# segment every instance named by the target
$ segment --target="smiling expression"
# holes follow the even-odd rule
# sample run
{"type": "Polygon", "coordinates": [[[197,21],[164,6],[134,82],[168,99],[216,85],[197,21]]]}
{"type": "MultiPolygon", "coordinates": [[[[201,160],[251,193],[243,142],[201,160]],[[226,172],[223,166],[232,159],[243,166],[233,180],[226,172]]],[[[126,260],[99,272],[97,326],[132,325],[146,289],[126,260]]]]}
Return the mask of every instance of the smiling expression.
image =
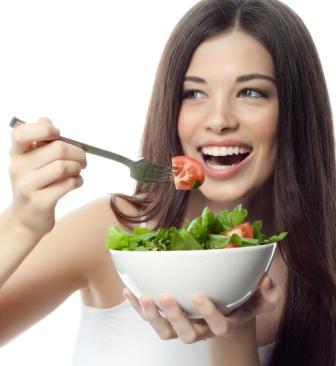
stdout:
{"type": "Polygon", "coordinates": [[[204,41],[196,50],[186,73],[183,88],[183,98],[178,123],[178,132],[184,153],[199,160],[204,167],[206,178],[200,190],[207,199],[220,202],[245,203],[257,191],[262,188],[273,173],[277,147],[278,99],[273,61],[271,56],[264,46],[248,34],[238,30],[226,32],[204,41]]]}

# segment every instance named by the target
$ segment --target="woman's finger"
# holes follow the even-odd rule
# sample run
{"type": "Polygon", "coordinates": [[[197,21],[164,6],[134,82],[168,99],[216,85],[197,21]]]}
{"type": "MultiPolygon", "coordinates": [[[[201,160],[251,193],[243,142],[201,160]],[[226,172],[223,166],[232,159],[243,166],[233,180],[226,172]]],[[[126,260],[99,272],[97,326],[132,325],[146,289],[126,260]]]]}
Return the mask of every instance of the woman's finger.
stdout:
{"type": "Polygon", "coordinates": [[[129,300],[132,306],[139,314],[143,319],[150,323],[153,329],[154,329],[161,339],[166,340],[176,338],[176,334],[168,320],[163,318],[154,302],[148,297],[142,296],[139,300],[134,296],[130,290],[124,289],[123,293],[125,297],[129,300]]]}
{"type": "Polygon", "coordinates": [[[189,318],[176,301],[176,300],[169,296],[163,295],[160,300],[160,303],[164,310],[165,315],[167,319],[170,323],[174,330],[176,334],[184,343],[189,344],[211,337],[214,335],[205,320],[201,318],[199,319],[195,319],[189,318]]]}
{"type": "Polygon", "coordinates": [[[168,319],[162,316],[159,310],[156,305],[151,298],[142,296],[140,299],[140,303],[142,310],[144,319],[148,321],[160,337],[161,339],[166,340],[172,339],[178,337],[174,329],[168,319]]]}
{"type": "Polygon", "coordinates": [[[228,333],[230,329],[230,325],[226,316],[224,316],[222,312],[219,311],[216,307],[205,295],[201,294],[194,294],[192,300],[195,307],[204,319],[213,335],[223,335],[228,333]]]}
{"type": "Polygon", "coordinates": [[[244,324],[256,316],[274,311],[277,307],[282,295],[281,290],[276,287],[269,275],[265,275],[261,281],[258,289],[252,297],[248,301],[228,315],[224,316],[208,298],[201,294],[195,294],[193,298],[193,303],[209,326],[210,330],[216,335],[222,335],[229,336],[233,334],[244,324]]]}
{"type": "Polygon", "coordinates": [[[79,175],[80,176],[73,176],[54,183],[49,186],[45,189],[35,192],[32,201],[36,211],[41,213],[42,212],[48,212],[55,207],[60,198],[61,198],[67,193],[82,186],[83,182],[83,178],[79,175]]]}
{"type": "Polygon", "coordinates": [[[81,163],[74,161],[55,161],[40,169],[32,171],[28,171],[17,183],[17,191],[26,196],[33,195],[35,191],[38,191],[52,185],[57,182],[58,183],[66,179],[79,176],[82,169],[81,163]]]}
{"type": "Polygon", "coordinates": [[[164,310],[165,315],[167,319],[170,323],[176,334],[184,343],[189,344],[193,343],[198,340],[203,339],[208,333],[208,327],[204,326],[202,327],[200,324],[194,325],[190,319],[188,319],[186,315],[176,301],[171,297],[166,295],[162,295],[160,299],[160,304],[164,310]]]}
{"type": "Polygon", "coordinates": [[[30,153],[31,157],[39,167],[43,167],[53,161],[58,160],[71,160],[79,162],[83,168],[87,166],[85,151],[79,147],[73,145],[60,140],[56,140],[49,143],[31,152],[30,153]]]}
{"type": "Polygon", "coordinates": [[[55,161],[73,160],[79,162],[84,169],[87,165],[85,152],[81,148],[69,144],[59,140],[50,142],[40,147],[32,149],[24,154],[17,154],[12,156],[12,160],[11,169],[13,173],[18,172],[16,173],[21,174],[25,171],[30,171],[39,169],[55,161]]]}
{"type": "Polygon", "coordinates": [[[132,292],[127,288],[124,288],[123,291],[123,295],[130,303],[133,308],[138,312],[141,317],[142,315],[142,311],[141,306],[136,296],[134,296],[132,292]]]}
{"type": "Polygon", "coordinates": [[[213,336],[208,326],[203,319],[188,319],[183,312],[175,300],[165,295],[161,296],[160,303],[164,312],[164,317],[160,312],[154,302],[149,297],[143,297],[139,300],[134,296],[130,290],[126,288],[123,291],[124,296],[129,300],[133,308],[138,312],[141,317],[149,323],[159,336],[162,339],[166,340],[179,337],[184,343],[192,343],[198,340],[207,338],[213,336]]]}
{"type": "Polygon", "coordinates": [[[59,131],[51,122],[48,118],[40,118],[37,123],[32,123],[19,125],[13,128],[12,137],[12,143],[11,154],[22,154],[27,152],[35,148],[39,142],[50,141],[57,139],[60,135],[59,131]]]}

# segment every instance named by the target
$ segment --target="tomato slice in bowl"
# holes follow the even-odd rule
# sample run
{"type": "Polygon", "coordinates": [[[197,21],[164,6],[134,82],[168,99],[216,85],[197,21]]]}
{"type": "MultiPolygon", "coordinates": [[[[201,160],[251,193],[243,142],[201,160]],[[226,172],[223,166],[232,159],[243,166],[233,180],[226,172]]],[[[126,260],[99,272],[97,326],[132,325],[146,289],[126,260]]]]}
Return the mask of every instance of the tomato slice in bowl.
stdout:
{"type": "Polygon", "coordinates": [[[249,238],[254,238],[253,229],[252,224],[251,226],[250,222],[246,222],[244,223],[239,225],[228,231],[224,232],[224,235],[229,236],[236,234],[240,236],[240,237],[249,238]]]}
{"type": "Polygon", "coordinates": [[[172,158],[172,167],[176,169],[176,173],[174,173],[174,181],[176,189],[181,190],[190,190],[198,188],[204,181],[205,177],[204,173],[203,168],[200,162],[190,157],[186,156],[176,156],[172,158]]]}

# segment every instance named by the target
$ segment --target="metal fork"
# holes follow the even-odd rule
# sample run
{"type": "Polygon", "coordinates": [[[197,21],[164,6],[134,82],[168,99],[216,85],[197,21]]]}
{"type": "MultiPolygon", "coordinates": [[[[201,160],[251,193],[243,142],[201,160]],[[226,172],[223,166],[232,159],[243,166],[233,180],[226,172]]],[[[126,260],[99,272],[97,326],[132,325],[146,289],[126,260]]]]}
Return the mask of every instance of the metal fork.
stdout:
{"type": "MultiPolygon", "coordinates": [[[[155,164],[150,161],[145,159],[141,159],[137,161],[134,161],[123,156],[94,146],[61,136],[58,139],[67,143],[77,146],[81,148],[88,153],[92,154],[116,161],[125,165],[130,169],[130,176],[134,179],[141,182],[146,183],[163,183],[167,182],[172,181],[174,170],[171,166],[163,166],[155,164]]],[[[25,122],[16,117],[13,117],[9,124],[12,128],[13,127],[20,124],[24,124],[25,122]]]]}

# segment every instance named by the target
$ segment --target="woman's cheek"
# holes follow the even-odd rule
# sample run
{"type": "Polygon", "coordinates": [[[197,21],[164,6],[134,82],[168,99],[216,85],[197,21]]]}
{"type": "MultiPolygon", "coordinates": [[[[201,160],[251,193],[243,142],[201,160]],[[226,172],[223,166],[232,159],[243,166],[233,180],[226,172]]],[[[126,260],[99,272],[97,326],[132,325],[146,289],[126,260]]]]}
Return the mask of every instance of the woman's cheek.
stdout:
{"type": "Polygon", "coordinates": [[[193,113],[185,111],[182,109],[179,116],[178,123],[178,135],[180,139],[182,145],[186,142],[188,142],[192,137],[195,131],[194,128],[195,124],[195,120],[193,117],[193,113]]]}
{"type": "Polygon", "coordinates": [[[278,124],[278,109],[276,105],[260,114],[256,114],[252,117],[250,114],[250,121],[249,125],[252,127],[253,125],[253,131],[251,131],[257,141],[258,141],[262,144],[271,145],[275,143],[277,138],[278,124]],[[254,122],[251,122],[253,118],[254,122]]]}

